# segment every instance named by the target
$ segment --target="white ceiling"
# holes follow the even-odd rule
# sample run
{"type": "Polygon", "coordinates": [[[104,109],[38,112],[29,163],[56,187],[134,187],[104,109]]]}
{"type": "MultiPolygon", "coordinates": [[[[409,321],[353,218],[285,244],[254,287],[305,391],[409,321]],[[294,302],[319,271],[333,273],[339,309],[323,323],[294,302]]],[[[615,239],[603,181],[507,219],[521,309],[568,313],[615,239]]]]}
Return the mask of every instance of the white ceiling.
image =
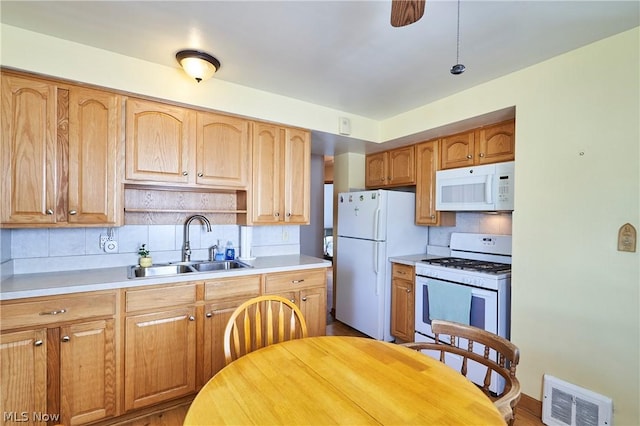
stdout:
{"type": "Polygon", "coordinates": [[[417,23],[401,28],[392,28],[389,22],[391,0],[360,1],[11,1],[1,0],[0,16],[4,23],[176,68],[175,52],[187,48],[204,50],[218,58],[222,65],[215,78],[279,94],[377,120],[385,119],[592,42],[640,25],[639,1],[498,1],[462,0],[460,7],[460,60],[468,70],[458,77],[448,71],[456,61],[456,1],[427,0],[425,15],[417,23]]]}

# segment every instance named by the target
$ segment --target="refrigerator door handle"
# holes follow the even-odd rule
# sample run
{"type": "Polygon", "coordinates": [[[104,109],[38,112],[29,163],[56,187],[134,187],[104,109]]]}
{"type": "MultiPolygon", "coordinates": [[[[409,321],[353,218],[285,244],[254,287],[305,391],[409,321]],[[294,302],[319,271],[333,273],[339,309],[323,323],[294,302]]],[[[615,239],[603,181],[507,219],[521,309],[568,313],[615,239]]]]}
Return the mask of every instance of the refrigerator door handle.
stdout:
{"type": "Polygon", "coordinates": [[[380,219],[380,210],[381,209],[377,208],[374,213],[374,222],[373,220],[374,226],[373,234],[375,240],[379,240],[380,219]]]}
{"type": "Polygon", "coordinates": [[[379,256],[379,245],[376,243],[374,243],[374,251],[373,255],[374,257],[373,261],[374,271],[376,275],[376,293],[375,291],[376,296],[379,296],[380,292],[379,285],[378,286],[379,279],[378,281],[377,276],[379,273],[379,262],[378,264],[379,256]]]}

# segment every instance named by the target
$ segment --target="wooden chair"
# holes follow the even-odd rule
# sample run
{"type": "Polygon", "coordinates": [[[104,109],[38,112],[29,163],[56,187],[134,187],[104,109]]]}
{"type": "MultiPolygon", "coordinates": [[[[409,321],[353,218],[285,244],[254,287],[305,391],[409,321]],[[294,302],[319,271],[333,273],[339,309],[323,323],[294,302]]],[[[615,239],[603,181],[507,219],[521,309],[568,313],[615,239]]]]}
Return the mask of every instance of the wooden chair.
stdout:
{"type": "Polygon", "coordinates": [[[239,357],[257,349],[276,343],[294,339],[308,337],[306,322],[300,309],[291,301],[283,297],[272,295],[265,295],[250,299],[238,306],[229,319],[224,332],[224,346],[225,360],[227,365],[239,357]]]}
{"type": "Polygon", "coordinates": [[[487,367],[483,385],[478,385],[492,400],[508,424],[512,425],[515,417],[515,409],[521,395],[520,383],[516,377],[516,368],[519,362],[519,349],[510,341],[500,336],[475,327],[442,320],[432,320],[431,326],[435,336],[435,343],[417,342],[402,344],[405,346],[418,351],[436,351],[440,353],[439,358],[441,362],[445,362],[445,353],[454,354],[462,358],[460,373],[467,376],[467,368],[468,360],[474,361],[487,367]],[[504,389],[497,395],[489,389],[492,384],[492,372],[495,372],[504,379],[505,384],[504,389]],[[467,348],[456,347],[457,340],[462,338],[468,341],[467,348]],[[441,340],[441,335],[450,335],[448,343],[441,340]],[[473,351],[478,349],[478,345],[483,345],[484,349],[482,354],[473,351]],[[490,358],[491,348],[497,353],[497,363],[494,356],[490,358]]]}

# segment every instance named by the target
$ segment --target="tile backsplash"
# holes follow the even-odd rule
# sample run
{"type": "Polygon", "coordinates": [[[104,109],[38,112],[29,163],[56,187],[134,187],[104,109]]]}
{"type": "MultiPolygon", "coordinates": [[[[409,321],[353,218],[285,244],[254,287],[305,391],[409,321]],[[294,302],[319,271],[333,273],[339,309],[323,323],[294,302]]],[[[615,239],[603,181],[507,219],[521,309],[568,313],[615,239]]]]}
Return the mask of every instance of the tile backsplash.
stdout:
{"type": "MultiPolygon", "coordinates": [[[[108,235],[110,228],[56,228],[0,230],[0,250],[3,263],[12,263],[12,269],[14,274],[132,265],[138,262],[137,250],[142,244],[146,244],[155,263],[180,260],[184,229],[183,225],[127,225],[112,229],[113,239],[119,244],[115,253],[105,253],[100,246],[100,235],[108,235]]],[[[300,237],[299,226],[269,226],[267,227],[253,227],[253,234],[251,254],[255,256],[298,254],[300,250],[300,237]]],[[[230,240],[239,255],[240,225],[212,225],[212,232],[207,232],[205,226],[194,222],[189,229],[189,237],[193,260],[208,259],[208,248],[219,243],[223,249],[230,240]]]]}
{"type": "Polygon", "coordinates": [[[429,245],[434,246],[449,247],[452,232],[497,234],[508,235],[512,234],[512,213],[493,214],[478,212],[456,212],[456,226],[452,227],[430,227],[429,234],[429,245]]]}

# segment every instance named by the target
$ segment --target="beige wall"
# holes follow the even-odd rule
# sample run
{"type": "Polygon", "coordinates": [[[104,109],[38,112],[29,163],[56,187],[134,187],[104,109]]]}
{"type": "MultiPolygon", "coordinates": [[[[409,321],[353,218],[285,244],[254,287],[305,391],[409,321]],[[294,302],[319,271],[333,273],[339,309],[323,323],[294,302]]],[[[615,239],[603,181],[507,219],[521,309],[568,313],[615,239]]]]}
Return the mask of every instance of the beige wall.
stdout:
{"type": "MultiPolygon", "coordinates": [[[[613,398],[617,425],[640,425],[640,254],[616,251],[618,227],[628,222],[640,229],[640,179],[639,32],[637,28],[379,123],[351,115],[353,138],[376,141],[393,139],[515,105],[516,109],[516,202],[513,217],[513,301],[512,340],[523,350],[518,374],[526,394],[540,399],[544,372],[613,398]]],[[[2,64],[92,83],[328,132],[337,132],[337,118],[345,113],[213,80],[199,87],[185,80],[176,68],[163,67],[2,25],[2,64]]],[[[335,191],[363,186],[364,158],[361,154],[345,154],[335,157],[335,191]]]]}

